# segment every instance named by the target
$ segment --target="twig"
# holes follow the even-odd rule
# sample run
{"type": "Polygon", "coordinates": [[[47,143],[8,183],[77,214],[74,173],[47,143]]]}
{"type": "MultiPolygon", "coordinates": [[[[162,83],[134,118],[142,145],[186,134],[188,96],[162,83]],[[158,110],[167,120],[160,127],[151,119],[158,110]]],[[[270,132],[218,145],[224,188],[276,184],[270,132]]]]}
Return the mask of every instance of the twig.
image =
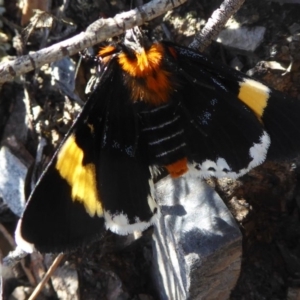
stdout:
{"type": "Polygon", "coordinates": [[[4,267],[8,267],[12,268],[23,258],[29,254],[25,252],[24,251],[17,247],[14,251],[10,252],[9,253],[6,257],[3,258],[3,265],[4,267]]]}
{"type": "MultiPolygon", "coordinates": [[[[119,35],[126,30],[135,26],[139,26],[146,22],[151,20],[168,11],[186,2],[188,0],[154,0],[141,7],[117,15],[113,18],[104,19],[100,19],[91,24],[85,31],[71,38],[28,55],[22,56],[12,61],[0,64],[0,83],[13,80],[14,77],[28,72],[38,68],[45,64],[59,60],[67,55],[71,56],[86,48],[90,47],[110,37],[119,35]]],[[[241,6],[245,0],[225,0],[221,5],[219,9],[215,11],[201,32],[195,38],[189,47],[203,51],[219,33],[229,19],[241,6]]]]}
{"type": "Polygon", "coordinates": [[[64,254],[60,253],[55,259],[45,275],[41,282],[37,285],[35,289],[31,295],[28,299],[29,300],[34,300],[38,296],[45,285],[53,274],[54,272],[57,268],[64,256],[64,254]]]}
{"type": "Polygon", "coordinates": [[[15,242],[13,238],[9,232],[7,230],[1,223],[0,225],[0,231],[3,236],[7,241],[12,248],[15,248],[16,246],[15,242]]]}
{"type": "Polygon", "coordinates": [[[50,63],[61,59],[65,56],[71,56],[86,48],[90,47],[110,37],[119,35],[126,30],[142,24],[155,18],[169,10],[170,10],[186,2],[186,0],[154,0],[141,7],[117,15],[113,18],[104,19],[100,19],[91,24],[85,31],[71,38],[28,55],[22,56],[13,61],[7,62],[0,64],[0,83],[13,80],[14,77],[28,72],[38,68],[47,63],[50,63]]]}
{"type": "Polygon", "coordinates": [[[223,28],[230,17],[237,12],[240,7],[241,7],[245,0],[224,0],[219,9],[215,10],[211,17],[207,22],[205,26],[198,35],[196,35],[193,42],[189,45],[191,48],[199,50],[200,52],[204,50],[218,35],[223,28]]]}
{"type": "MultiPolygon", "coordinates": [[[[20,262],[24,272],[26,275],[30,284],[34,284],[36,282],[35,281],[32,274],[29,269],[25,266],[24,261],[21,259],[28,255],[29,254],[25,252],[19,248],[16,248],[14,251],[10,252],[7,256],[3,258],[2,269],[2,273],[0,277],[5,280],[5,276],[7,268],[8,269],[13,269],[18,262],[20,262]]],[[[0,226],[1,232],[9,242],[13,249],[14,248],[16,247],[15,242],[14,240],[6,230],[4,226],[1,223],[0,226]]],[[[1,296],[0,299],[2,299],[1,296]]]]}

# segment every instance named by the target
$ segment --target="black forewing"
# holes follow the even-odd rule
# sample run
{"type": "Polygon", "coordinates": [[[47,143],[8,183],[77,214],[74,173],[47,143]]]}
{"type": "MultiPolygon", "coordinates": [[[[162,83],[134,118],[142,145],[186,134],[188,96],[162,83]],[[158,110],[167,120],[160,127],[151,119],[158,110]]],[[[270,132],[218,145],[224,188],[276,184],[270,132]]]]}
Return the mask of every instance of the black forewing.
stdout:
{"type": "MultiPolygon", "coordinates": [[[[99,236],[103,229],[105,211],[109,211],[111,216],[117,213],[126,214],[132,223],[141,220],[148,221],[152,215],[147,200],[150,190],[149,182],[151,175],[148,166],[140,161],[139,156],[135,151],[138,135],[138,127],[136,123],[133,106],[129,104],[128,94],[122,82],[122,75],[114,58],[104,73],[97,88],[88,100],[83,109],[36,185],[28,201],[16,234],[16,239],[21,248],[26,242],[34,245],[36,249],[45,252],[62,251],[74,248],[99,236]],[[77,172],[76,164],[82,165],[79,169],[80,173],[79,179],[72,177],[72,171],[77,172]],[[96,214],[95,199],[99,201],[101,209],[96,214]],[[74,195],[80,195],[83,199],[74,202],[74,195]],[[96,181],[94,190],[92,182],[96,181]],[[78,186],[82,186],[82,190],[78,190],[78,186]],[[87,198],[92,199],[91,203],[87,198]]],[[[132,231],[130,227],[126,231],[132,231]]]]}
{"type": "MultiPolygon", "coordinates": [[[[283,93],[267,87],[269,95],[267,100],[267,104],[260,117],[263,125],[270,138],[271,143],[267,155],[268,159],[282,159],[291,158],[299,153],[300,147],[300,103],[299,99],[290,97],[283,93]]],[[[226,87],[228,91],[232,93],[234,98],[238,95],[240,87],[240,82],[251,78],[244,74],[210,59],[204,55],[183,47],[174,46],[179,54],[178,62],[181,61],[180,66],[184,66],[187,60],[193,61],[206,71],[208,75],[213,74],[212,78],[216,78],[219,83],[226,87]]],[[[197,75],[197,71],[192,71],[192,74],[197,75]]],[[[169,46],[173,44],[165,43],[169,46]]],[[[189,72],[190,69],[185,71],[189,72]]]]}
{"type": "Polygon", "coordinates": [[[299,154],[300,150],[300,101],[297,99],[289,97],[280,92],[271,89],[270,95],[270,99],[262,117],[262,120],[271,139],[271,145],[268,154],[268,159],[281,159],[292,158],[299,154]]]}
{"type": "Polygon", "coordinates": [[[148,163],[140,141],[140,129],[138,113],[138,104],[133,103],[130,96],[130,92],[125,84],[127,75],[123,73],[120,67],[116,64],[112,76],[105,89],[97,94],[105,94],[109,99],[105,108],[100,108],[101,102],[98,103],[89,118],[91,123],[96,124],[98,116],[97,110],[105,110],[103,122],[99,127],[95,128],[96,136],[101,137],[97,141],[97,148],[100,154],[99,163],[97,167],[97,180],[101,198],[106,212],[106,226],[115,232],[122,234],[130,233],[138,229],[145,229],[155,213],[149,201],[154,203],[151,192],[152,179],[148,163]],[[114,217],[123,216],[123,221],[114,217]]]}
{"type": "MultiPolygon", "coordinates": [[[[97,216],[91,217],[86,210],[83,203],[72,200],[72,187],[61,175],[56,166],[58,157],[66,143],[73,137],[75,143],[84,153],[84,164],[95,163],[99,160],[95,146],[96,137],[88,125],[87,120],[89,115],[96,105],[97,97],[92,96],[87,102],[71,128],[54,155],[51,161],[39,179],[27,202],[16,237],[17,243],[21,237],[20,246],[22,247],[23,240],[34,245],[36,249],[44,252],[63,251],[79,246],[95,238],[100,235],[103,228],[104,220],[103,216],[97,216]]],[[[110,80],[113,70],[109,67],[103,75],[102,80],[99,85],[98,90],[104,89],[110,80]]],[[[97,127],[101,127],[103,117],[102,113],[98,111],[97,127]]],[[[104,108],[109,99],[104,97],[101,100],[104,108]]]]}
{"type": "MultiPolygon", "coordinates": [[[[185,122],[185,133],[187,138],[189,151],[188,159],[199,164],[198,168],[204,177],[209,176],[223,176],[236,177],[241,175],[264,160],[268,146],[268,138],[264,131],[263,125],[248,107],[237,98],[237,92],[232,90],[222,80],[231,72],[225,68],[211,61],[204,56],[196,52],[186,48],[173,45],[169,43],[164,44],[176,50],[175,62],[173,56],[169,58],[169,62],[175,65],[179,80],[177,92],[174,95],[180,103],[181,113],[185,122]]],[[[234,78],[237,82],[239,77],[234,78]]]]}

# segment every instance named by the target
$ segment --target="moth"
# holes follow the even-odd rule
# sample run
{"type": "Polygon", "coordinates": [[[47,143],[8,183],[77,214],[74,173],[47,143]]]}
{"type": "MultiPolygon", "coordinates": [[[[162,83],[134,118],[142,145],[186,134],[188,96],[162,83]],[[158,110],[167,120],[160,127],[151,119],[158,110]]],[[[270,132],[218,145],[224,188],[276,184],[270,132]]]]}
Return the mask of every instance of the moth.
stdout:
{"type": "Polygon", "coordinates": [[[29,253],[35,249],[46,252],[61,251],[71,249],[96,238],[103,226],[116,233],[123,235],[147,229],[159,217],[159,207],[155,200],[153,180],[157,169],[162,169],[174,178],[184,175],[189,172],[196,172],[199,177],[206,178],[211,176],[237,178],[268,159],[277,159],[294,155],[300,150],[300,102],[270,88],[196,51],[167,41],[151,42],[137,27],[127,32],[123,41],[102,48],[97,55],[101,70],[96,87],[40,178],[29,198],[24,213],[17,226],[16,235],[17,245],[29,253]]]}

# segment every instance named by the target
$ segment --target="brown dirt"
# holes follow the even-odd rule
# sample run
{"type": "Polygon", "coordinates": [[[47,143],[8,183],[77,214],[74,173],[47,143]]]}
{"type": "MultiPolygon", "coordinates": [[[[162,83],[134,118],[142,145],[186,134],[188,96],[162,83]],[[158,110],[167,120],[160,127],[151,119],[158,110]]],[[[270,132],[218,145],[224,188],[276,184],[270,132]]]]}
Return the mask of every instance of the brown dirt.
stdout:
{"type": "MultiPolygon", "coordinates": [[[[209,184],[213,185],[227,204],[240,226],[243,236],[243,259],[241,275],[236,287],[232,293],[231,299],[300,299],[300,253],[300,225],[299,218],[300,196],[300,181],[299,159],[287,162],[268,162],[246,175],[238,181],[210,180],[209,184]]],[[[277,2],[248,0],[235,17],[241,24],[249,26],[265,26],[266,32],[263,43],[254,53],[225,48],[215,42],[205,51],[215,58],[229,64],[233,58],[238,58],[243,64],[242,72],[250,70],[252,76],[275,88],[300,99],[300,30],[291,33],[291,25],[299,23],[300,4],[281,4],[277,2]],[[270,69],[264,61],[275,61],[288,66],[293,60],[291,71],[284,75],[282,70],[270,69]]],[[[114,299],[111,292],[120,289],[120,299],[157,299],[150,275],[151,259],[150,229],[141,238],[132,243],[127,239],[106,233],[101,242],[95,243],[68,256],[68,260],[75,263],[78,269],[81,298],[86,300],[93,299],[114,299]]],[[[58,90],[54,90],[50,83],[49,69],[45,66],[40,72],[27,74],[26,79],[29,96],[33,106],[41,107],[41,112],[36,116],[24,145],[34,158],[38,135],[42,133],[47,139],[49,144],[44,153],[46,162],[81,108],[58,90]],[[39,132],[35,131],[38,123],[39,132]]],[[[174,11],[168,18],[165,23],[174,41],[187,45],[191,42],[193,33],[201,27],[220,2],[206,0],[190,2],[174,11]]],[[[79,32],[100,16],[112,16],[117,12],[128,8],[127,3],[121,1],[86,1],[84,6],[73,0],[66,12],[66,16],[75,21],[79,32]]],[[[2,88],[0,100],[0,134],[2,135],[8,116],[13,109],[16,93],[23,90],[23,85],[19,82],[5,84],[2,88]]],[[[85,85],[90,75],[90,64],[86,61],[80,68],[75,92],[82,97],[85,85]]],[[[6,18],[18,25],[21,21],[20,11],[14,1],[5,1],[6,18]]],[[[5,296],[8,297],[15,287],[28,285],[28,281],[22,272],[17,272],[17,276],[9,281],[5,287],[5,296]]],[[[8,42],[12,47],[4,54],[0,51],[1,59],[7,55],[15,56],[19,48],[13,45],[14,28],[4,22],[3,32],[8,35],[8,42]]],[[[0,211],[0,220],[11,233],[16,220],[3,204],[0,211]]],[[[37,50],[41,41],[41,35],[36,33],[30,37],[25,53],[31,50],[37,50]]],[[[60,1],[53,1],[51,12],[55,12],[60,1]]],[[[158,26],[163,19],[160,18],[151,23],[152,28],[158,26]]],[[[7,247],[1,242],[0,246],[5,256],[7,247]]],[[[162,35],[162,31],[158,29],[155,34],[162,35]]],[[[51,38],[58,33],[54,31],[50,34],[51,38]]],[[[76,62],[79,57],[73,57],[76,62]]]]}

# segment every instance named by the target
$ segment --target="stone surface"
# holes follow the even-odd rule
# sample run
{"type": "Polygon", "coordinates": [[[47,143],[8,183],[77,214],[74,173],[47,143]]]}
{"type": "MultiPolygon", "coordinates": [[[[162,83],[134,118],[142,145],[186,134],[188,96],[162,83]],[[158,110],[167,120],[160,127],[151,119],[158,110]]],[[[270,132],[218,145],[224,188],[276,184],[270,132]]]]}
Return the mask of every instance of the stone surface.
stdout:
{"type": "Polygon", "coordinates": [[[262,43],[266,29],[265,27],[259,26],[249,28],[247,27],[240,27],[235,23],[227,25],[225,29],[221,31],[217,39],[217,41],[221,43],[226,46],[233,48],[238,49],[245,51],[255,51],[260,44],[262,43]]]}
{"type": "MultiPolygon", "coordinates": [[[[79,288],[78,275],[74,265],[70,265],[68,261],[61,265],[57,267],[57,268],[51,277],[52,286],[55,291],[59,300],[79,300],[79,288]]],[[[52,254],[46,254],[45,257],[45,263],[48,268],[52,265],[52,263],[55,258],[52,254]]]]}
{"type": "Polygon", "coordinates": [[[8,147],[4,146],[0,148],[0,196],[9,207],[16,215],[21,216],[24,208],[25,203],[24,190],[25,179],[27,171],[27,167],[14,155],[11,152],[8,147]]]}
{"type": "Polygon", "coordinates": [[[242,249],[242,236],[235,221],[218,194],[200,179],[186,176],[175,180],[168,177],[160,181],[156,185],[157,198],[161,206],[162,217],[157,225],[153,237],[154,258],[153,263],[153,276],[161,299],[228,299],[231,291],[234,287],[238,278],[240,270],[242,249]]]}
{"type": "Polygon", "coordinates": [[[68,57],[66,57],[62,59],[51,64],[51,84],[56,86],[61,92],[64,95],[66,95],[78,102],[79,104],[83,105],[84,103],[76,93],[75,90],[76,66],[73,60],[68,57]]]}

